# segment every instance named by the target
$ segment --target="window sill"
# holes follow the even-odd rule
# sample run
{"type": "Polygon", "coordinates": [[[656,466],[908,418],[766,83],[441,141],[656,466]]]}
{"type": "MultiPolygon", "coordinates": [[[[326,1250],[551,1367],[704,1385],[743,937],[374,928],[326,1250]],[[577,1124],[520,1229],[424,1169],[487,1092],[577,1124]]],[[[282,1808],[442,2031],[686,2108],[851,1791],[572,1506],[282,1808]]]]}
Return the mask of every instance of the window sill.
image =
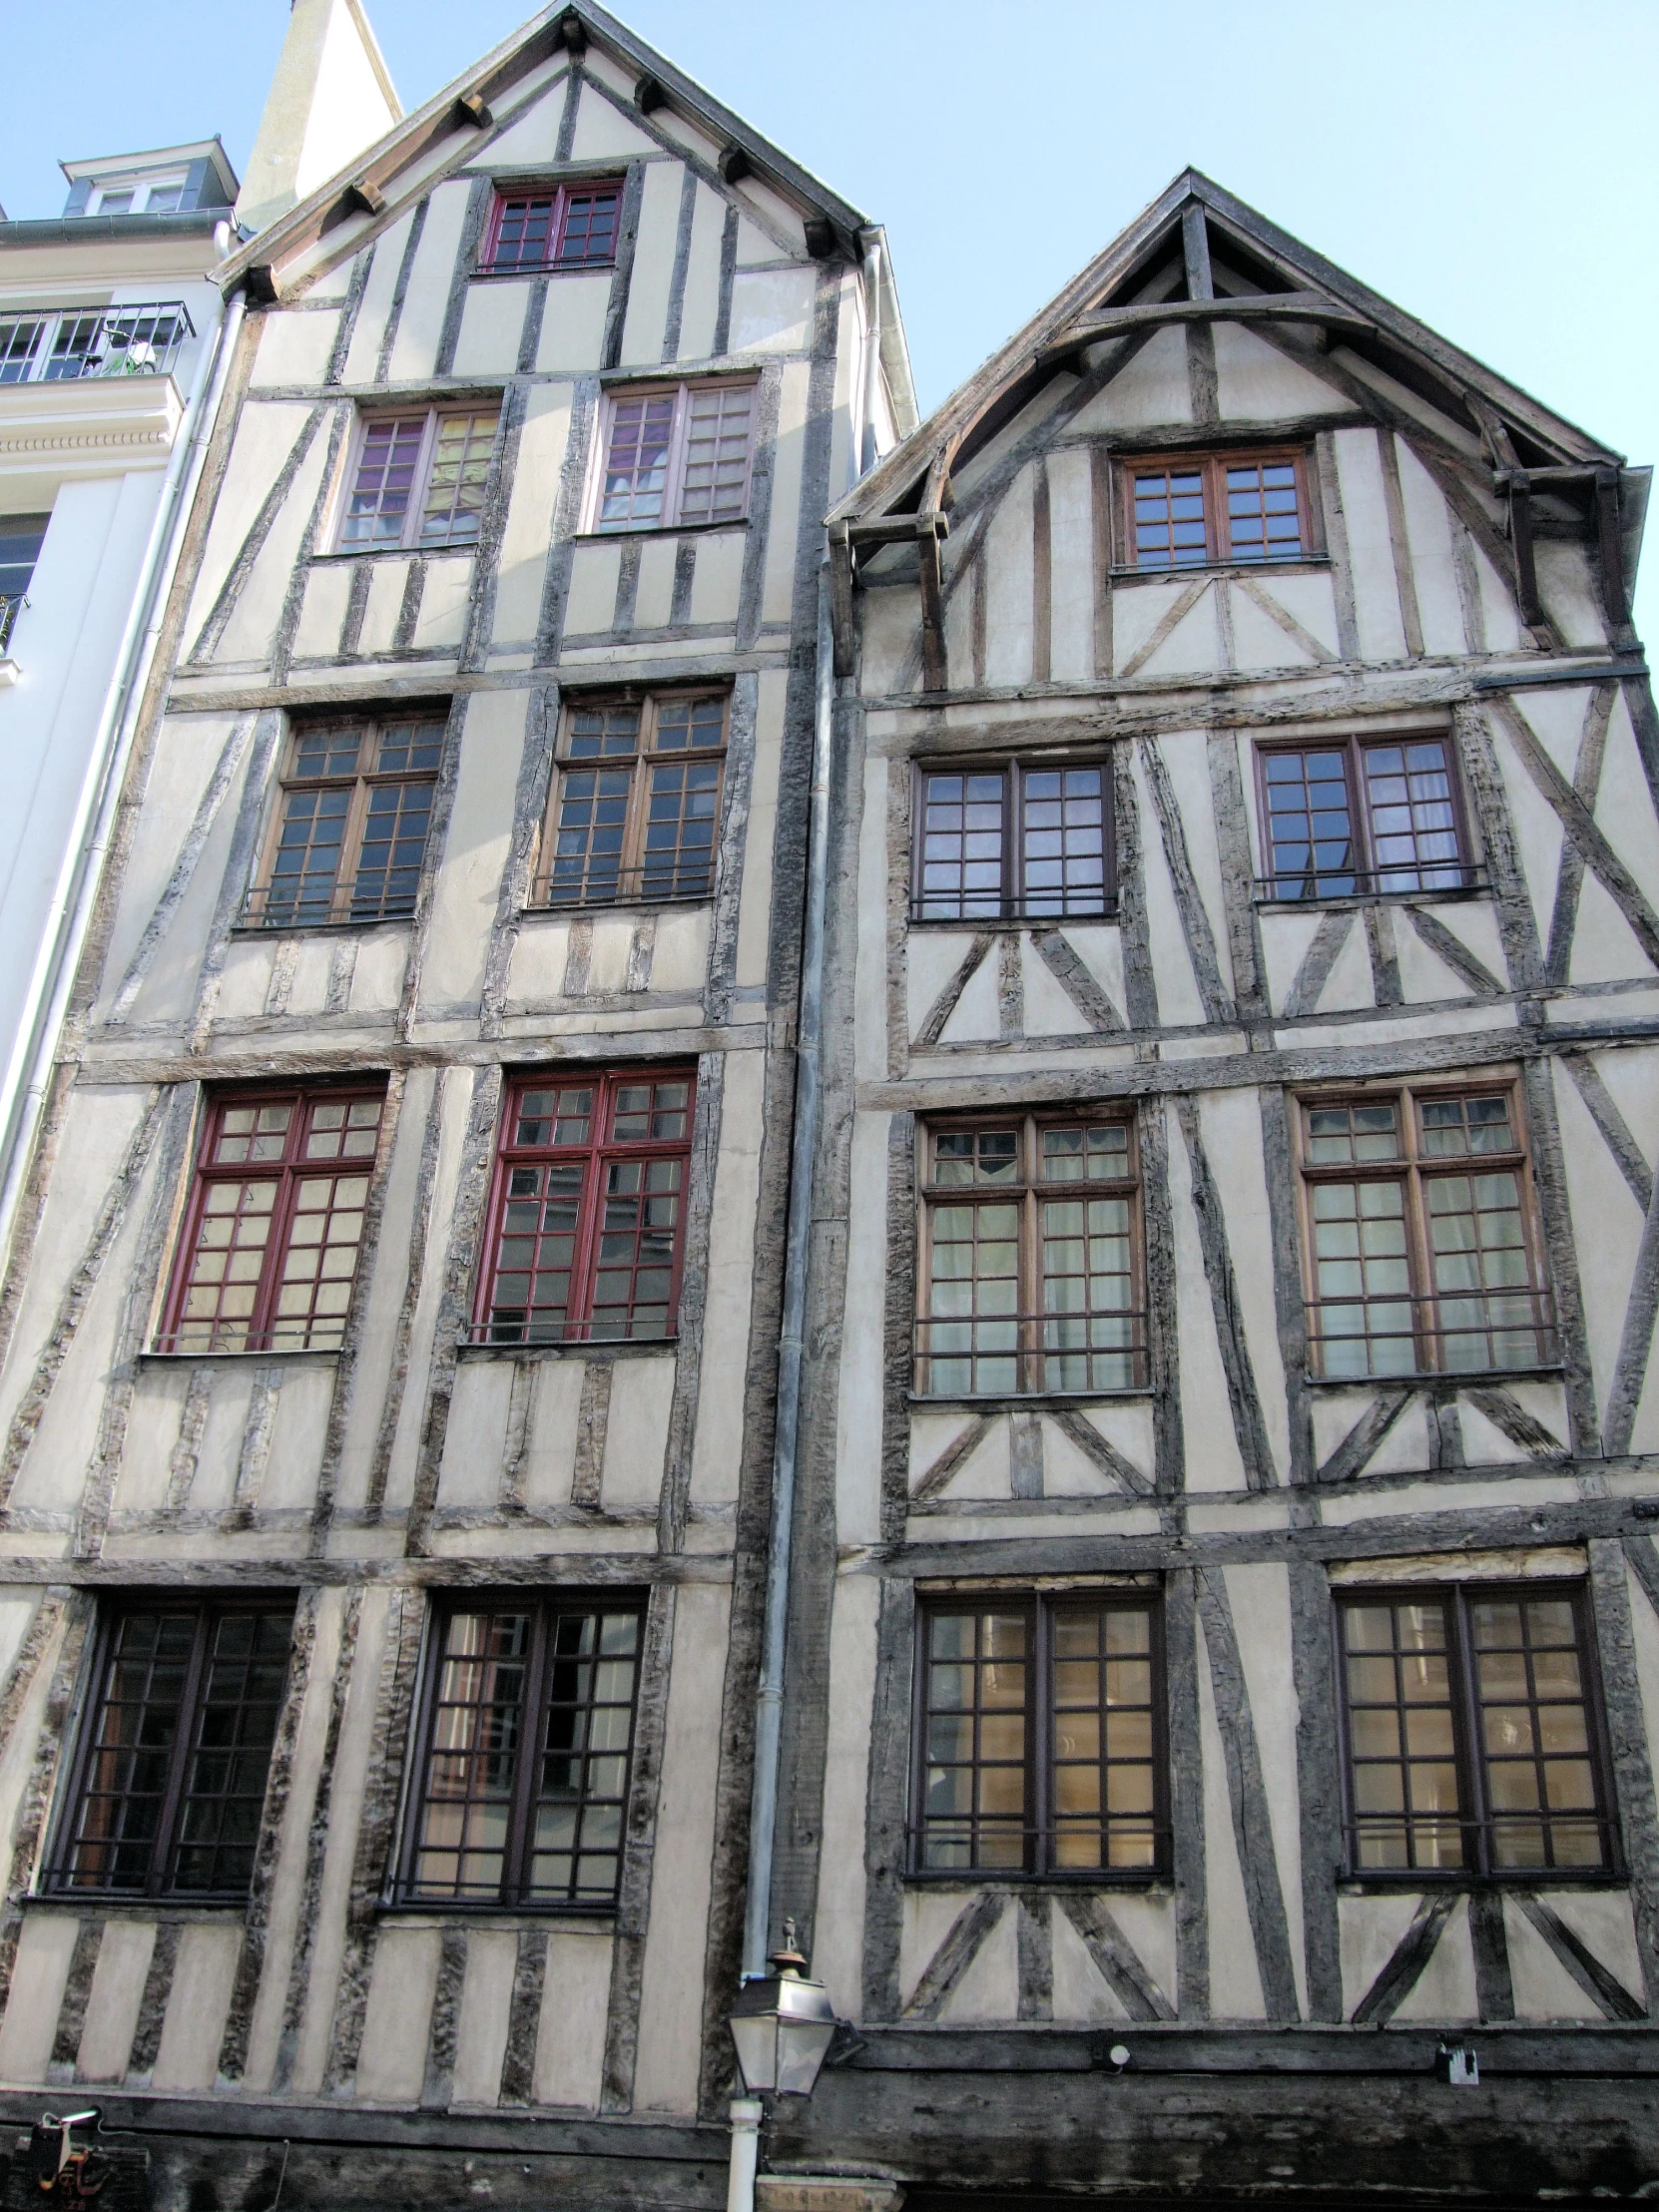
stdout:
{"type": "Polygon", "coordinates": [[[311,936],[378,929],[408,929],[413,925],[414,916],[347,919],[328,921],[284,921],[241,918],[233,924],[231,933],[234,937],[267,938],[281,936],[311,936]]]}
{"type": "Polygon", "coordinates": [[[1604,1870],[1516,1869],[1493,1874],[1465,1870],[1380,1870],[1338,1875],[1338,1894],[1353,1897],[1404,1891],[1419,1894],[1426,1890],[1501,1892],[1506,1890],[1567,1889],[1626,1890],[1631,1885],[1625,1872],[1604,1870]]]}
{"type": "Polygon", "coordinates": [[[929,1394],[910,1390],[906,1400],[912,1408],[931,1411],[970,1410],[976,1411],[1059,1410],[1081,1405],[1150,1400],[1156,1393],[1151,1383],[1110,1390],[996,1394],[929,1394]]]}
{"type": "Polygon", "coordinates": [[[478,551],[478,540],[456,545],[408,544],[341,545],[314,551],[309,558],[312,565],[377,558],[399,558],[407,560],[416,556],[431,558],[449,556],[470,558],[478,551]]]}
{"type": "Polygon", "coordinates": [[[182,1347],[165,1349],[152,1345],[141,1349],[137,1356],[141,1364],[157,1363],[161,1365],[244,1362],[270,1364],[276,1362],[298,1361],[317,1362],[338,1360],[343,1350],[343,1346],[286,1348],[241,1351],[209,1351],[182,1347]]]}
{"type": "Polygon", "coordinates": [[[1184,564],[1178,567],[1147,569],[1134,566],[1113,566],[1106,571],[1110,584],[1165,584],[1195,577],[1232,577],[1245,578],[1264,573],[1327,573],[1334,567],[1330,556],[1323,554],[1299,554],[1265,561],[1233,561],[1184,564]]]}
{"type": "Polygon", "coordinates": [[[684,522],[598,526],[573,534],[576,545],[626,538],[665,537],[747,531],[751,525],[748,515],[730,520],[689,523],[684,522]]]}
{"type": "Polygon", "coordinates": [[[991,1887],[1060,1894],[1107,1889],[1145,1894],[1174,1896],[1175,1886],[1171,1875],[1161,1870],[1080,1870],[1073,1873],[1053,1872],[1030,1872],[989,1868],[975,1871],[906,1871],[902,1878],[906,1889],[959,1892],[976,1891],[991,1887]]]}
{"type": "Polygon", "coordinates": [[[614,274],[615,258],[605,262],[555,264],[532,266],[479,266],[470,271],[470,280],[481,281],[512,279],[528,280],[556,276],[572,276],[614,274]]]}
{"type": "MultiPolygon", "coordinates": [[[[1564,1363],[1459,1371],[1406,1371],[1385,1374],[1347,1376],[1304,1374],[1303,1381],[1311,1388],[1379,1388],[1397,1383],[1413,1387],[1438,1384],[1452,1390],[1468,1387],[1487,1387],[1507,1382],[1537,1380],[1558,1381],[1564,1373],[1564,1363]]],[[[1563,1457],[1569,1454],[1566,1446],[1562,1447],[1563,1457]]]]}
{"type": "Polygon", "coordinates": [[[1488,898],[1492,895],[1489,883],[1476,883],[1435,890],[1389,891],[1372,891],[1342,895],[1321,895],[1309,898],[1285,897],[1259,891],[1253,892],[1252,903],[1260,911],[1289,912],[1318,912],[1385,905],[1398,906],[1427,905],[1488,898]]]}
{"type": "Polygon", "coordinates": [[[1121,918],[1119,905],[1115,903],[1096,911],[1059,914],[1024,913],[1001,916],[949,916],[910,914],[909,925],[912,929],[970,931],[990,933],[1095,925],[1117,925],[1121,918]]]}
{"type": "Polygon", "coordinates": [[[519,919],[553,919],[576,916],[588,918],[610,914],[637,916],[647,913],[711,905],[713,900],[713,890],[658,898],[633,900],[621,898],[607,900],[528,903],[520,909],[519,919]]]}
{"type": "Polygon", "coordinates": [[[586,1931],[608,1932],[613,1928],[618,1910],[614,1900],[586,1907],[565,1902],[509,1907],[479,1902],[418,1899],[381,1898],[375,1908],[377,1918],[392,1919],[405,1926],[441,1928],[463,1919],[469,1926],[512,1932],[566,1923],[586,1931]]]}
{"type": "Polygon", "coordinates": [[[128,1893],[41,1890],[28,1892],[19,1902],[26,1913],[77,1912],[95,1916],[101,1920],[120,1919],[188,1925],[206,1922],[241,1925],[247,1920],[248,1898],[204,1897],[199,1903],[172,1896],[147,1898],[128,1893]]]}
{"type": "Polygon", "coordinates": [[[480,1342],[465,1338],[457,1341],[456,1351],[460,1357],[470,1359],[495,1358],[523,1359],[528,1356],[537,1358],[599,1360],[672,1355],[678,1352],[678,1335],[657,1338],[630,1340],[600,1340],[554,1344],[545,1343],[480,1342]]]}

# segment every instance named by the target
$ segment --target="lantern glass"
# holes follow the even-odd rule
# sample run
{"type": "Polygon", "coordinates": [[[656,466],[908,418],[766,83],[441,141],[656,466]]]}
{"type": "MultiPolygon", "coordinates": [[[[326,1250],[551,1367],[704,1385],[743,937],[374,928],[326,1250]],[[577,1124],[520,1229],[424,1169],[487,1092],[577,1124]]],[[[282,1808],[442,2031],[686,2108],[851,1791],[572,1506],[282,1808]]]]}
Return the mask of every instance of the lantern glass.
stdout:
{"type": "Polygon", "coordinates": [[[749,2091],[805,2096],[811,2093],[838,2024],[824,1986],[787,1968],[747,1985],[730,2020],[742,2076],[749,2091]]]}

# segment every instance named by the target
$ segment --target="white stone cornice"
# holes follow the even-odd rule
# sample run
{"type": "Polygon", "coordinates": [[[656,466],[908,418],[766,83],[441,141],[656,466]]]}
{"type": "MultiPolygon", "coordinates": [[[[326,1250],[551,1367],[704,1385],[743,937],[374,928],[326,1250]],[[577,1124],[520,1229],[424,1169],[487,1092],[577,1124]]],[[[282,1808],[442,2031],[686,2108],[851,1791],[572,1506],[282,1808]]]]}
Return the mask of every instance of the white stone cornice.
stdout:
{"type": "Polygon", "coordinates": [[[133,467],[164,465],[183,417],[183,400],[171,375],[131,375],[0,386],[0,481],[12,473],[100,476],[133,467]]]}

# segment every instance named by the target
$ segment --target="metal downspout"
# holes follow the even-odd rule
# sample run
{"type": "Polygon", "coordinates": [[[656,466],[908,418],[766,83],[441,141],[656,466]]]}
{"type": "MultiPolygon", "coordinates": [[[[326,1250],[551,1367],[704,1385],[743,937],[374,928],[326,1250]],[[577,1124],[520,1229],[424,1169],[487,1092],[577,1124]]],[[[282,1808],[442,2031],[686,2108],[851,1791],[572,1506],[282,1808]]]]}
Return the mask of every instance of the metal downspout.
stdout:
{"type": "Polygon", "coordinates": [[[212,352],[197,383],[161,492],[140,582],[99,719],[99,729],[76,809],[76,832],[58,879],[53,902],[57,920],[41,950],[25,1001],[17,1048],[0,1095],[11,1099],[1,1140],[4,1169],[0,1187],[0,1270],[4,1265],[56,1051],[116,815],[143,695],[157,646],[178,551],[180,530],[204,462],[206,440],[215,422],[246,307],[240,291],[228,304],[216,327],[212,352]]]}

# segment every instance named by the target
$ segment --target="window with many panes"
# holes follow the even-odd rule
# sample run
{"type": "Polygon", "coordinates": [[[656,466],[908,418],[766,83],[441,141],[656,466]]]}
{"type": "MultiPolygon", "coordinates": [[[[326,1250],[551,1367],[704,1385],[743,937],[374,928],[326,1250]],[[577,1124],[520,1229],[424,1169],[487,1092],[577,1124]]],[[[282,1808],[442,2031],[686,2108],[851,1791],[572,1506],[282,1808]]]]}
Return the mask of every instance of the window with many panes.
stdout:
{"type": "Polygon", "coordinates": [[[640,389],[627,387],[607,393],[603,413],[601,462],[589,526],[596,530],[659,528],[738,522],[747,515],[752,439],[758,387],[752,382],[683,384],[640,389]]]}
{"type": "Polygon", "coordinates": [[[1110,813],[1112,785],[1108,762],[1030,762],[921,768],[917,773],[915,855],[911,916],[924,920],[969,918],[1099,916],[1115,909],[1110,813]]]}
{"type": "Polygon", "coordinates": [[[359,423],[348,467],[335,541],[340,551],[383,549],[455,550],[477,543],[485,488],[497,430],[498,409],[490,408],[447,408],[365,416],[359,423]]]}
{"type": "Polygon", "coordinates": [[[1134,1127],[1127,1118],[1014,1116],[964,1125],[928,1124],[921,1133],[922,1176],[915,1383],[917,1394],[940,1397],[1094,1393],[1145,1386],[1147,1367],[1137,1152],[1134,1127]]]}
{"type": "Polygon", "coordinates": [[[1123,463],[1122,561],[1139,570],[1165,571],[1230,563],[1260,563],[1303,558],[1314,550],[1305,455],[1299,450],[1127,458],[1123,463]]]}
{"type": "Polygon", "coordinates": [[[194,1354],[319,1350],[339,1347],[351,1298],[383,1105],[383,1088],[222,1094],[209,1108],[163,1333],[157,1351],[194,1354]]]}
{"type": "Polygon", "coordinates": [[[620,1879],[643,1624],[637,1599],[495,1597],[447,1604],[436,1617],[420,1740],[421,1759],[398,1885],[405,1899],[498,1907],[608,1908],[614,1905],[620,1879]]]}
{"type": "Polygon", "coordinates": [[[668,1339],[676,1329],[695,1084],[690,1069],[647,1069],[524,1076],[509,1084],[474,1337],[487,1344],[548,1344],[668,1339]]]}
{"type": "Polygon", "coordinates": [[[1310,1372],[1326,1380],[1432,1373],[1463,1374],[1554,1365],[1557,1355],[1552,1306],[1543,1282],[1518,1091],[1511,1081],[1457,1090],[1404,1087],[1349,1095],[1303,1097],[1298,1113],[1307,1243],[1310,1372]]]}
{"type": "Polygon", "coordinates": [[[1548,1582],[1509,1587],[1470,1585],[1346,1593],[1339,1599],[1346,1739],[1348,1863],[1354,1873],[1400,1871],[1495,1875],[1614,1869],[1616,1850],[1584,1585],[1548,1582]]]}
{"type": "Polygon", "coordinates": [[[292,1600],[178,1601],[139,1600],[114,1610],[102,1623],[94,1667],[94,1690],[44,1886],[58,1892],[159,1897],[230,1898],[248,1894],[291,1642],[292,1600]]]}
{"type": "Polygon", "coordinates": [[[728,697],[723,693],[673,693],[572,705],[564,715],[534,896],[554,906],[654,902],[708,896],[713,886],[727,731],[728,697]]]}
{"type": "Polygon", "coordinates": [[[609,268],[614,264],[623,188],[619,180],[595,180],[552,187],[498,188],[479,272],[494,274],[609,268]]]}
{"type": "Polygon", "coordinates": [[[1258,748],[1258,787],[1265,864],[1260,889],[1277,901],[1463,889],[1477,882],[1448,736],[1424,734],[1365,739],[1348,737],[1307,745],[1258,748]]]}
{"type": "Polygon", "coordinates": [[[247,899],[245,921],[275,927],[399,920],[412,916],[423,865],[444,731],[443,719],[416,717],[299,724],[288,737],[276,807],[260,871],[247,899]]]}
{"type": "Polygon", "coordinates": [[[1157,1873],[1169,1863],[1160,1609],[1152,1596],[1140,1591],[1031,1596],[1012,1594],[924,1601],[919,1611],[910,1864],[913,1872],[1102,1876],[1157,1873]]]}

